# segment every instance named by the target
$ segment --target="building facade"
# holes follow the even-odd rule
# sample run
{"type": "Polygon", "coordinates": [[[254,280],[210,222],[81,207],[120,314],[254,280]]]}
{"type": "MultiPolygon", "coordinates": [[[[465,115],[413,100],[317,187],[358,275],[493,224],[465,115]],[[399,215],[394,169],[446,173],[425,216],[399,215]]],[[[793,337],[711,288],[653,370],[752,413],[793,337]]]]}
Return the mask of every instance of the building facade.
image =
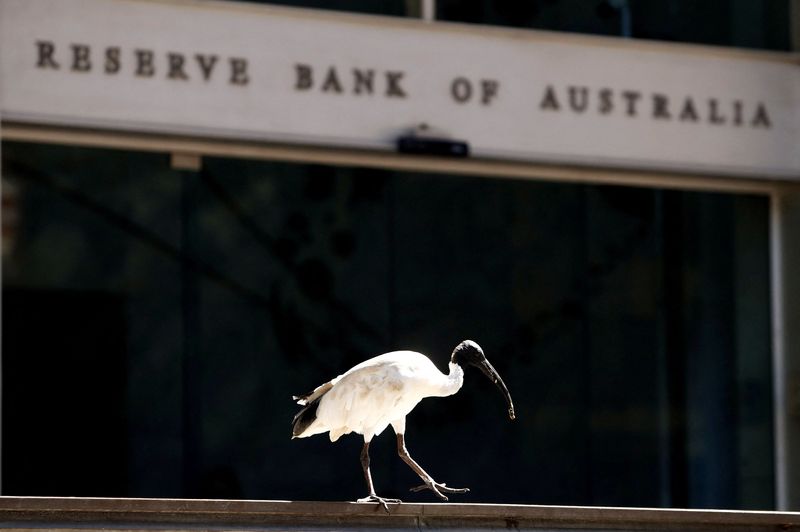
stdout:
{"type": "MultiPolygon", "coordinates": [[[[409,417],[408,446],[437,478],[473,489],[462,501],[540,504],[795,510],[800,508],[800,289],[796,275],[800,245],[800,61],[791,44],[799,14],[795,1],[756,7],[717,1],[712,25],[681,1],[646,8],[632,2],[599,2],[585,14],[585,2],[481,3],[340,3],[332,6],[370,14],[199,0],[4,0],[0,5],[0,109],[3,177],[2,494],[39,495],[348,500],[363,496],[358,437],[290,441],[291,398],[373,355],[396,349],[422,350],[443,369],[453,346],[466,337],[479,342],[505,378],[519,411],[516,423],[506,423],[501,400],[470,374],[457,397],[422,402],[409,417]],[[651,40],[541,31],[537,28],[641,36],[651,40]]],[[[377,488],[385,495],[425,502],[426,494],[405,495],[413,479],[384,435],[372,447],[377,488]]]]}

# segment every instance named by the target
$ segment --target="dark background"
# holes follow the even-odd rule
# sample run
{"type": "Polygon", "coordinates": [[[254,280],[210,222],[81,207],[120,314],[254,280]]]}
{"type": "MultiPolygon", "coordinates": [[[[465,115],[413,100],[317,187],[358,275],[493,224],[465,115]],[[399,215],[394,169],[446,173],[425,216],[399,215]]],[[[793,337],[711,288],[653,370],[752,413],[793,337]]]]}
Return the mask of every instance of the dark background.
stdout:
{"type": "MultiPolygon", "coordinates": [[[[747,508],[773,508],[768,249],[768,201],[766,197],[382,171],[372,169],[205,158],[202,172],[173,171],[166,155],[13,143],[3,144],[4,185],[15,188],[18,217],[3,263],[3,492],[9,495],[57,495],[352,500],[366,495],[358,455],[363,441],[353,434],[332,445],[325,435],[290,441],[290,422],[297,407],[291,399],[373,355],[400,348],[425,352],[444,372],[452,348],[465,337],[478,341],[509,386],[519,419],[509,422],[501,394],[479,373],[467,373],[463,390],[454,397],[424,400],[408,417],[407,444],[412,454],[438,481],[473,490],[452,500],[509,503],[747,508]]],[[[379,495],[433,502],[431,493],[407,493],[419,480],[396,455],[393,436],[384,434],[372,441],[372,470],[379,495]]]]}

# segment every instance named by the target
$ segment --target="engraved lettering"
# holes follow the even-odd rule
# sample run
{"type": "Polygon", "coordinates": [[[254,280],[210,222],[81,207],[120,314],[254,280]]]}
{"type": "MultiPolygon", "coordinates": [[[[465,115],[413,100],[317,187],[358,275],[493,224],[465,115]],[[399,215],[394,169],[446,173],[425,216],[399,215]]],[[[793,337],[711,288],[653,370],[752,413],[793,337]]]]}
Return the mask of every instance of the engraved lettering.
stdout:
{"type": "Polygon", "coordinates": [[[354,93],[358,95],[364,93],[369,94],[373,94],[373,87],[374,75],[375,73],[373,69],[361,70],[363,69],[353,69],[354,83],[354,93]]]}
{"type": "Polygon", "coordinates": [[[343,91],[341,84],[338,78],[338,76],[334,67],[329,67],[325,80],[321,88],[322,92],[329,92],[342,93],[343,91]]]}
{"type": "Polygon", "coordinates": [[[543,110],[551,110],[558,111],[560,108],[556,96],[555,92],[552,86],[548,85],[545,90],[545,92],[542,100],[540,103],[539,108],[543,110]]]}
{"type": "Polygon", "coordinates": [[[499,82],[495,80],[487,79],[483,79],[481,82],[481,101],[482,105],[489,105],[494,98],[497,97],[499,89],[499,82]]]}
{"type": "Polygon", "coordinates": [[[110,47],[105,49],[105,59],[104,70],[106,74],[114,74],[118,73],[121,67],[120,59],[121,55],[121,49],[118,47],[110,47]]]}
{"type": "Polygon", "coordinates": [[[211,78],[213,70],[218,60],[218,56],[213,54],[209,55],[203,54],[195,54],[195,59],[197,63],[200,68],[202,75],[204,81],[209,81],[211,78]]]}
{"type": "Polygon", "coordinates": [[[76,44],[71,45],[73,62],[72,60],[71,70],[77,72],[88,72],[91,70],[90,53],[90,49],[88,45],[76,44]]]}
{"type": "Polygon", "coordinates": [[[599,108],[598,110],[600,114],[609,114],[613,109],[613,104],[612,97],[613,93],[611,89],[606,88],[599,90],[599,108]]]}
{"type": "Polygon", "coordinates": [[[406,93],[400,84],[401,80],[405,73],[401,71],[386,71],[385,76],[387,85],[386,92],[386,96],[389,97],[406,98],[406,93]]]}
{"type": "Polygon", "coordinates": [[[309,65],[303,64],[295,64],[296,80],[294,90],[308,90],[313,86],[312,69],[309,65]]]}
{"type": "Polygon", "coordinates": [[[691,98],[687,97],[684,102],[679,118],[680,121],[684,121],[697,122],[699,118],[695,108],[694,103],[691,98]]]}
{"type": "Polygon", "coordinates": [[[184,70],[185,56],[178,53],[168,53],[167,57],[168,59],[168,79],[188,80],[188,77],[184,70]]]}
{"type": "Polygon", "coordinates": [[[637,91],[624,91],[621,93],[626,102],[626,114],[629,116],[636,116],[636,105],[638,101],[641,97],[641,93],[637,91]]]}
{"type": "Polygon", "coordinates": [[[720,125],[726,123],[726,117],[719,114],[718,101],[713,98],[708,100],[709,106],[709,121],[711,124],[720,125]]]}
{"type": "Polygon", "coordinates": [[[734,114],[732,123],[736,126],[741,126],[742,122],[742,101],[736,100],[733,105],[734,114]]]}
{"type": "Polygon", "coordinates": [[[571,86],[568,88],[569,102],[570,108],[574,111],[580,113],[584,112],[588,105],[588,87],[579,87],[571,86]]]}
{"type": "Polygon", "coordinates": [[[154,59],[154,54],[152,50],[135,49],[136,65],[136,76],[143,77],[151,77],[155,74],[154,59]]]}
{"type": "Polygon", "coordinates": [[[768,129],[771,127],[771,122],[767,112],[766,108],[763,103],[759,102],[757,106],[755,114],[753,119],[751,123],[752,127],[762,127],[768,129]]]}
{"type": "Polygon", "coordinates": [[[669,103],[667,96],[660,94],[652,94],[653,108],[653,118],[658,119],[663,119],[667,120],[672,119],[668,109],[669,103]]]}
{"type": "Polygon", "coordinates": [[[249,83],[249,76],[247,70],[248,64],[247,60],[243,58],[231,57],[229,60],[231,74],[230,79],[230,84],[244,86],[249,83]]]}
{"type": "Polygon", "coordinates": [[[47,69],[45,68],[59,69],[59,65],[53,57],[55,50],[55,46],[53,42],[49,41],[36,41],[37,51],[37,62],[36,66],[39,68],[47,69]]]}
{"type": "Polygon", "coordinates": [[[451,85],[451,94],[454,100],[459,103],[465,103],[471,98],[472,92],[472,85],[465,77],[459,77],[454,79],[451,85]]]}
{"type": "MultiPolygon", "coordinates": [[[[683,123],[699,123],[740,128],[771,129],[772,120],[766,103],[726,97],[724,92],[700,97],[683,94],[672,94],[652,91],[571,84],[545,84],[538,105],[538,110],[561,112],[563,103],[567,112],[578,115],[593,111],[598,115],[635,117],[639,120],[672,121],[683,123]]],[[[251,80],[247,58],[205,53],[189,54],[141,48],[124,48],[114,45],[96,49],[93,57],[91,45],[69,42],[63,43],[60,56],[55,41],[39,39],[35,41],[35,68],[45,70],[60,70],[62,65],[70,72],[88,73],[97,68],[107,75],[116,75],[126,70],[139,78],[153,78],[157,74],[165,79],[199,83],[211,81],[219,69],[228,66],[228,84],[245,87],[251,80]]],[[[344,97],[373,96],[389,98],[408,98],[405,83],[406,72],[402,70],[382,70],[366,66],[338,65],[319,67],[316,74],[311,64],[294,63],[294,90],[298,92],[322,92],[344,97]]],[[[449,96],[458,104],[474,104],[489,107],[499,98],[500,80],[475,77],[459,76],[450,79],[449,96]]],[[[534,100],[527,105],[537,105],[534,100]]]]}

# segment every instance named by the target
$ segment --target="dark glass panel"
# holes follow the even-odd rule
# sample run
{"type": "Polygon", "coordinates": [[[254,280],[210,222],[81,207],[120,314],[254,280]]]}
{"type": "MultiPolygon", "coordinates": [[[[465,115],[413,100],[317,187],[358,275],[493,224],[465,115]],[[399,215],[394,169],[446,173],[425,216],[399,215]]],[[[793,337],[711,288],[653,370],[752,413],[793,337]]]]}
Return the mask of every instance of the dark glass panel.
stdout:
{"type": "MultiPolygon", "coordinates": [[[[358,436],[349,436],[332,446],[325,436],[292,441],[288,425],[296,409],[289,396],[306,391],[372,355],[400,347],[424,351],[444,371],[450,351],[464,337],[479,341],[506,381],[517,405],[518,420],[509,423],[501,397],[480,374],[467,373],[464,389],[452,398],[424,400],[408,418],[407,444],[413,456],[440,481],[472,488],[460,501],[771,509],[773,497],[767,197],[392,172],[358,168],[206,158],[201,172],[172,171],[165,155],[8,143],[3,144],[3,191],[14,190],[15,223],[4,226],[3,285],[3,429],[4,490],[10,494],[167,496],[350,500],[363,495],[358,436]],[[63,456],[76,450],[98,459],[69,461],[63,456]],[[47,452],[48,443],[57,447],[47,459],[30,460],[47,452]]],[[[430,502],[430,493],[406,494],[418,481],[396,455],[393,438],[383,435],[372,444],[373,476],[382,495],[430,502]]]]}

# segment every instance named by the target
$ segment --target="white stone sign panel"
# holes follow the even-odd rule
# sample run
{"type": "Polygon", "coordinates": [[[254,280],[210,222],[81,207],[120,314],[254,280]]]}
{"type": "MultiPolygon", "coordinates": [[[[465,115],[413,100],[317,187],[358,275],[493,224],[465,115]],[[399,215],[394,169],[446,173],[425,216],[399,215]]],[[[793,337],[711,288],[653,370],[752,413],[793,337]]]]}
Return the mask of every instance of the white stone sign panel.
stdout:
{"type": "Polygon", "coordinates": [[[298,10],[223,2],[122,0],[1,0],[0,5],[0,115],[9,122],[374,150],[396,150],[397,139],[425,123],[438,136],[466,142],[471,157],[550,163],[800,180],[800,67],[772,54],[741,53],[687,46],[673,46],[609,39],[298,10]]]}

